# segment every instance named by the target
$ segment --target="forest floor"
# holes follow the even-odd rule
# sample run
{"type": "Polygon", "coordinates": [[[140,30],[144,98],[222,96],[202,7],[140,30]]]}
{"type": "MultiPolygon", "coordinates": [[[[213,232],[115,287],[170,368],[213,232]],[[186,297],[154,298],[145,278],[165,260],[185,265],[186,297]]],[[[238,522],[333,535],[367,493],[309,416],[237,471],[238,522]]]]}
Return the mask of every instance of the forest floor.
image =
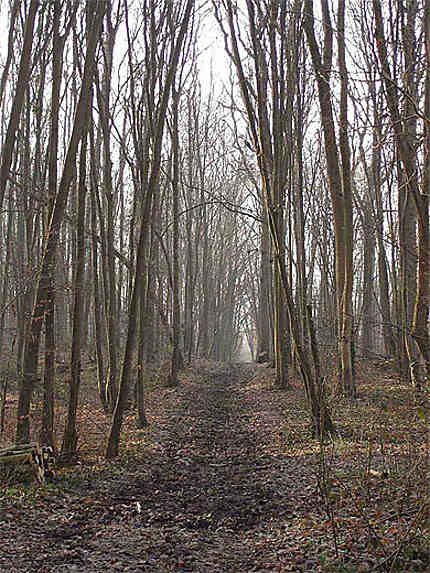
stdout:
{"type": "MultiPolygon", "coordinates": [[[[5,484],[0,488],[0,573],[194,572],[199,573],[316,572],[363,573],[373,571],[430,572],[429,459],[429,412],[414,406],[409,388],[383,367],[364,365],[359,370],[359,397],[353,404],[337,398],[330,401],[339,436],[323,444],[311,438],[303,393],[298,383],[286,392],[273,389],[272,370],[252,364],[220,364],[201,362],[184,372],[179,386],[170,390],[159,385],[147,394],[148,429],[136,430],[132,414],[125,421],[120,458],[111,462],[103,461],[103,442],[109,423],[85,393],[80,410],[80,465],[60,470],[49,486],[5,484]]],[[[14,435],[8,424],[1,438],[4,443],[14,435]]],[[[11,420],[15,397],[11,396],[8,416],[11,420]]],[[[33,421],[37,422],[37,404],[33,421]]]]}

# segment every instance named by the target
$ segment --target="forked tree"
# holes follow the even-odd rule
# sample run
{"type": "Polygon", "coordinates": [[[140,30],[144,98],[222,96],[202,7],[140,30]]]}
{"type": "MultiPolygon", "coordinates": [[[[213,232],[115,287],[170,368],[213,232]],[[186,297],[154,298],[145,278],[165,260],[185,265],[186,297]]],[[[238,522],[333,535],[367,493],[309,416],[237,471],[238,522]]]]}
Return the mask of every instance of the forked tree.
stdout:
{"type": "MultiPolygon", "coordinates": [[[[288,7],[277,2],[263,3],[246,2],[247,22],[251,42],[250,51],[254,68],[254,76],[250,78],[246,75],[244,56],[240,49],[240,37],[237,19],[238,11],[236,4],[231,0],[224,0],[221,9],[217,3],[213,4],[218,22],[224,35],[226,49],[234,64],[243,101],[250,134],[258,163],[273,251],[275,268],[280,282],[279,298],[275,301],[280,306],[283,300],[288,314],[291,335],[299,368],[308,400],[313,430],[317,436],[335,431],[323,397],[321,369],[310,307],[306,305],[307,310],[306,323],[308,327],[310,345],[306,345],[301,334],[298,308],[295,302],[291,283],[285,262],[284,230],[279,217],[283,207],[280,191],[285,185],[285,161],[289,152],[287,122],[284,116],[289,109],[283,106],[288,101],[287,84],[283,75],[286,45],[277,37],[278,29],[286,30],[288,7]],[[264,31],[268,45],[263,47],[261,25],[265,25],[264,31]],[[278,20],[283,23],[279,28],[278,20]]],[[[292,11],[292,18],[297,17],[300,12],[292,11]]]]}
{"type": "MultiPolygon", "coordinates": [[[[108,459],[118,455],[124,410],[127,404],[130,382],[132,363],[134,356],[138,330],[137,325],[138,310],[142,291],[141,286],[144,277],[145,257],[149,235],[149,220],[153,196],[157,192],[160,176],[162,147],[167,109],[176,72],[181,52],[188,29],[194,6],[193,0],[166,6],[167,13],[163,13],[164,24],[169,32],[164,38],[170,53],[159,90],[159,103],[152,118],[151,128],[153,135],[152,161],[149,166],[149,174],[144,174],[144,178],[141,182],[144,187],[144,197],[142,205],[141,223],[136,254],[136,261],[129,310],[127,331],[118,397],[114,411],[105,454],[108,459]]],[[[159,24],[153,19],[156,12],[152,11],[148,15],[149,20],[147,24],[150,34],[149,50],[152,54],[156,55],[158,38],[155,31],[159,24]]]]}

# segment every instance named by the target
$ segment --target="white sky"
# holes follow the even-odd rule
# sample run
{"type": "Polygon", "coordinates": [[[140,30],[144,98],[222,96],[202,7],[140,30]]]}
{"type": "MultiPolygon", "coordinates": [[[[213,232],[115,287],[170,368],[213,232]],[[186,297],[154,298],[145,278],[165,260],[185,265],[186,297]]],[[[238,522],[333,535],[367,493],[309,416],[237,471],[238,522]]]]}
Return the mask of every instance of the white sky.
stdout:
{"type": "Polygon", "coordinates": [[[198,63],[201,83],[203,92],[210,89],[211,73],[214,83],[214,87],[217,93],[221,89],[222,84],[229,81],[229,71],[230,61],[224,49],[224,40],[220,31],[217,23],[212,15],[208,15],[205,22],[202,24],[198,34],[198,42],[200,53],[198,63]]]}

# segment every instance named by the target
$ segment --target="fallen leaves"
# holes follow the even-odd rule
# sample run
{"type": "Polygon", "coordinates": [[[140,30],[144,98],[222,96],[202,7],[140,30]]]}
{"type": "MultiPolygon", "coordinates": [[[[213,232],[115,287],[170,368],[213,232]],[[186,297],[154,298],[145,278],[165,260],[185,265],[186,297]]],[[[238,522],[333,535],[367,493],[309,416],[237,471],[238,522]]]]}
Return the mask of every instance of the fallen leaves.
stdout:
{"type": "Polygon", "coordinates": [[[0,570],[15,571],[9,568],[13,557],[18,572],[81,571],[92,573],[111,570],[141,572],[193,571],[197,573],[319,572],[424,571],[428,568],[428,495],[428,436],[422,420],[408,403],[408,394],[391,375],[371,384],[362,375],[357,404],[333,403],[339,431],[339,439],[324,445],[310,437],[306,404],[298,383],[289,392],[274,392],[270,370],[248,365],[222,365],[203,361],[183,374],[180,386],[171,391],[160,387],[147,394],[148,429],[137,431],[131,411],[125,421],[121,459],[108,463],[102,459],[103,438],[109,421],[91,400],[80,411],[82,467],[63,469],[54,485],[33,490],[18,488],[10,495],[0,493],[0,537],[9,541],[7,550],[0,544],[0,570]]]}

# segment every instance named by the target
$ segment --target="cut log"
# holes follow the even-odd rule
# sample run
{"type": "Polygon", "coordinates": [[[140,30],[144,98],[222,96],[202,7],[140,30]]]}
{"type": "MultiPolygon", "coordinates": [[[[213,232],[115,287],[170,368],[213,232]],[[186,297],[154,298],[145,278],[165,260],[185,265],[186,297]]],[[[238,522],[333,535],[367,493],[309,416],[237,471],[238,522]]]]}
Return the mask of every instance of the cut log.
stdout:
{"type": "Polygon", "coordinates": [[[11,446],[6,448],[0,449],[0,466],[10,469],[12,465],[19,469],[21,466],[30,465],[35,473],[37,479],[40,483],[44,483],[53,477],[54,473],[55,458],[53,449],[49,446],[41,446],[36,443],[31,443],[27,444],[20,444],[11,446]]]}

